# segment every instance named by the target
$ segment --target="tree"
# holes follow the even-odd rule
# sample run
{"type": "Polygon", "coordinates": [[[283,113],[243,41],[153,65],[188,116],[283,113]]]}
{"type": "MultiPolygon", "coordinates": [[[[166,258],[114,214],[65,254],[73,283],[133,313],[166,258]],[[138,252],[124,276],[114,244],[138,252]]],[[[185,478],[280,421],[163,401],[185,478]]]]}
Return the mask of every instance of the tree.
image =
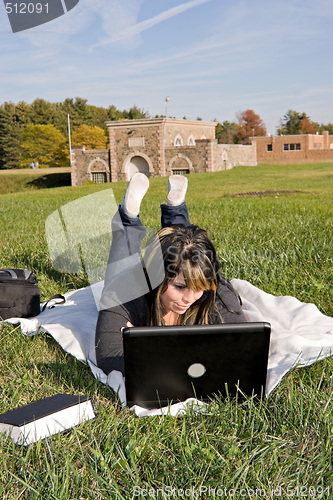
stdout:
{"type": "MultiPolygon", "coordinates": [[[[33,144],[29,144],[31,131],[28,127],[23,139],[22,134],[27,125],[53,125],[60,133],[62,139],[68,141],[68,115],[69,115],[72,135],[83,124],[92,128],[97,127],[103,130],[104,135],[99,131],[96,138],[89,142],[83,137],[88,147],[100,147],[104,149],[107,141],[107,128],[105,122],[115,120],[149,118],[149,114],[135,105],[128,110],[120,111],[113,105],[106,108],[88,105],[86,99],[78,97],[65,99],[64,102],[51,103],[40,98],[35,99],[31,105],[23,101],[16,104],[6,102],[0,106],[0,169],[9,168],[19,168],[27,165],[33,160],[27,161],[33,144]],[[22,150],[21,144],[23,140],[25,146],[22,150]]],[[[57,159],[53,158],[50,165],[65,161],[61,155],[57,159]]],[[[38,148],[40,148],[39,142],[37,141],[38,148]]]]}
{"type": "Polygon", "coordinates": [[[111,121],[117,121],[122,118],[123,118],[123,115],[121,111],[117,109],[114,105],[110,105],[107,111],[108,113],[108,119],[111,121]]]}
{"type": "Polygon", "coordinates": [[[237,140],[234,142],[243,144],[249,142],[249,138],[255,136],[262,136],[266,135],[266,127],[263,121],[258,114],[257,114],[252,110],[249,109],[242,112],[237,113],[236,116],[238,120],[239,130],[235,138],[237,140]]]}
{"type": "Polygon", "coordinates": [[[93,127],[88,126],[83,124],[72,134],[72,145],[84,145],[88,149],[105,149],[108,141],[107,137],[103,129],[97,126],[93,127]]]}
{"type": "Polygon", "coordinates": [[[123,112],[123,118],[126,119],[130,120],[139,119],[149,118],[150,114],[142,109],[140,109],[135,105],[128,110],[129,111],[125,110],[123,112]]]}
{"type": "Polygon", "coordinates": [[[100,107],[90,106],[90,108],[92,116],[93,126],[96,126],[104,130],[105,133],[107,133],[107,129],[106,122],[109,121],[108,111],[106,108],[100,107]]]}
{"type": "Polygon", "coordinates": [[[219,143],[224,144],[235,144],[239,132],[239,128],[240,128],[238,124],[234,122],[224,121],[222,124],[218,123],[215,129],[215,135],[218,140],[219,143]]]}
{"type": "Polygon", "coordinates": [[[66,166],[70,163],[65,149],[67,143],[66,139],[52,124],[40,125],[29,124],[24,128],[22,136],[23,140],[21,145],[23,150],[23,157],[20,165],[27,168],[31,162],[38,162],[40,167],[66,166]]]}
{"type": "Polygon", "coordinates": [[[19,168],[22,156],[21,142],[22,124],[20,120],[20,116],[14,104],[6,101],[0,108],[0,169],[6,169],[19,168]]]}
{"type": "Polygon", "coordinates": [[[71,115],[70,116],[70,120],[71,126],[72,131],[76,130],[80,125],[85,124],[90,125],[90,126],[94,125],[92,121],[92,115],[89,104],[87,106],[87,99],[76,97],[75,99],[67,98],[64,102],[59,104],[59,109],[65,113],[67,121],[67,114],[71,115]]]}
{"type": "Polygon", "coordinates": [[[56,108],[56,114],[52,123],[62,134],[68,141],[68,115],[65,109],[63,108],[62,103],[57,103],[55,104],[56,108]]]}
{"type": "Polygon", "coordinates": [[[313,123],[308,116],[304,112],[302,113],[293,110],[289,110],[284,116],[282,120],[280,120],[280,124],[277,130],[278,135],[290,135],[309,134],[313,134],[320,130],[317,124],[313,123]]]}
{"type": "Polygon", "coordinates": [[[53,125],[57,114],[57,108],[56,104],[49,102],[39,98],[36,98],[32,103],[30,107],[30,112],[31,120],[33,124],[46,125],[52,123],[53,125]]]}
{"type": "Polygon", "coordinates": [[[317,129],[315,126],[308,118],[304,118],[300,121],[299,126],[299,133],[302,134],[314,134],[319,130],[319,126],[317,129]]]}
{"type": "MultiPolygon", "coordinates": [[[[332,123],[325,124],[321,124],[318,129],[321,134],[324,131],[328,131],[330,135],[333,135],[333,123],[332,123]]],[[[319,124],[315,124],[313,125],[317,125],[319,124]]]]}
{"type": "Polygon", "coordinates": [[[31,118],[31,106],[27,103],[24,101],[19,101],[15,106],[15,111],[17,119],[17,123],[22,127],[29,123],[31,123],[32,119],[31,118]]]}

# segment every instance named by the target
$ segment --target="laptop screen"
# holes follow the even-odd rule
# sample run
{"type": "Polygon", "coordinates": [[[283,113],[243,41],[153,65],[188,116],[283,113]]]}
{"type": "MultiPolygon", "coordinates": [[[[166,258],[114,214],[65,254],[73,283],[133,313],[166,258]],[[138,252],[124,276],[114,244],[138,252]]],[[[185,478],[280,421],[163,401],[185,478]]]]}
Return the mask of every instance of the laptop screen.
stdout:
{"type": "Polygon", "coordinates": [[[256,395],[261,397],[265,392],[271,325],[265,322],[232,324],[125,328],[123,332],[126,394],[128,406],[137,405],[147,408],[157,408],[193,397],[207,401],[215,395],[237,397],[256,395]]]}

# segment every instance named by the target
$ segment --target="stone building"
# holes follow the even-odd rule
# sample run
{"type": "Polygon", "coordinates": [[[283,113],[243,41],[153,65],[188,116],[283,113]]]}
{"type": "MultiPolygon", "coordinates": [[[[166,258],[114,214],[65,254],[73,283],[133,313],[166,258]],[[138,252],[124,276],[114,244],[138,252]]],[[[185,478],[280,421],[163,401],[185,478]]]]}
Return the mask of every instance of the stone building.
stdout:
{"type": "Polygon", "coordinates": [[[98,182],[107,182],[128,181],[134,173],[139,171],[145,173],[148,177],[161,176],[168,176],[173,173],[189,174],[199,172],[211,172],[230,169],[238,165],[256,165],[256,145],[228,145],[218,144],[215,135],[216,122],[193,121],[161,118],[151,119],[111,121],[106,124],[109,130],[110,150],[85,150],[84,146],[72,148],[72,185],[80,185],[89,181],[98,182]]]}
{"type": "Polygon", "coordinates": [[[283,136],[257,137],[251,138],[252,144],[256,144],[257,158],[258,163],[279,164],[307,163],[316,162],[333,162],[333,136],[330,136],[328,131],[324,131],[322,135],[316,134],[293,135],[283,136]]]}

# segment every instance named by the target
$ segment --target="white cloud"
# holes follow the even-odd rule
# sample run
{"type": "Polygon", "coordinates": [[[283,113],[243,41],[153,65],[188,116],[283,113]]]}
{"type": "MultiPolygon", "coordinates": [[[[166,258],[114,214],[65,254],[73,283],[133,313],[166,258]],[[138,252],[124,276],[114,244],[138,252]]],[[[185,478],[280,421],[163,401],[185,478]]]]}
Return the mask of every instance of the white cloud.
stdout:
{"type": "Polygon", "coordinates": [[[213,0],[193,0],[164,11],[157,15],[151,18],[141,22],[133,25],[122,31],[118,29],[118,33],[114,33],[111,37],[105,40],[99,44],[93,46],[92,49],[105,45],[112,44],[112,43],[127,39],[131,39],[146,30],[151,28],[156,25],[160,23],[178,15],[188,10],[213,0]]]}
{"type": "MultiPolygon", "coordinates": [[[[202,117],[206,119],[233,120],[236,110],[251,108],[260,114],[266,123],[277,124],[279,118],[290,108],[307,112],[314,120],[326,122],[333,120],[328,117],[332,89],[327,88],[331,79],[330,53],[332,0],[319,0],[314,9],[312,0],[229,0],[80,0],[79,5],[65,15],[45,25],[16,34],[0,34],[1,100],[28,101],[41,97],[54,102],[70,96],[87,98],[89,103],[102,106],[114,104],[122,110],[135,104],[148,110],[152,115],[164,112],[164,95],[171,95],[170,112],[174,116],[202,117]],[[162,38],[157,30],[151,29],[166,20],[165,32],[175,33],[175,37],[162,38]],[[89,47],[106,45],[88,54],[89,47]],[[150,33],[141,38],[140,34],[150,29],[150,33]],[[177,19],[184,12],[191,14],[177,19]],[[172,8],[165,8],[169,5],[180,4],[172,8]]],[[[10,28],[3,4],[0,0],[0,29],[7,32],[10,28]]]]}
{"type": "MultiPolygon", "coordinates": [[[[13,34],[11,40],[13,45],[20,44],[24,39],[28,46],[34,45],[44,51],[49,48],[57,51],[68,50],[68,44],[72,41],[74,36],[83,36],[82,45],[84,47],[95,42],[104,36],[110,37],[115,33],[122,32],[127,29],[132,25],[136,23],[140,8],[144,0],[80,0],[79,4],[73,9],[60,17],[42,25],[28,30],[13,34]]],[[[82,52],[79,42],[75,41],[76,46],[82,52]]],[[[5,12],[3,17],[7,18],[5,12]]]]}

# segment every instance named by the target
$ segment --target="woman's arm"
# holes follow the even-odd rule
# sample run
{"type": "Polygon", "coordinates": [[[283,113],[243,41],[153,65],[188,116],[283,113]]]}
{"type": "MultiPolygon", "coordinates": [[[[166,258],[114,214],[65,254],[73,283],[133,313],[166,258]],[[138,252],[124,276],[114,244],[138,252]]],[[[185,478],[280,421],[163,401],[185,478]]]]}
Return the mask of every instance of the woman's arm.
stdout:
{"type": "Polygon", "coordinates": [[[215,304],[218,312],[218,315],[222,317],[222,321],[225,323],[238,323],[247,322],[246,318],[242,309],[241,300],[239,296],[229,281],[221,275],[219,273],[219,283],[217,291],[215,304]]]}
{"type": "Polygon", "coordinates": [[[123,345],[122,334],[122,330],[130,319],[126,310],[120,306],[109,309],[104,309],[99,312],[95,336],[95,347],[97,366],[103,370],[107,374],[113,370],[117,370],[124,373],[123,345]]]}
{"type": "Polygon", "coordinates": [[[144,295],[124,304],[117,305],[111,308],[105,308],[100,310],[96,327],[95,340],[95,347],[97,366],[103,370],[107,374],[114,370],[118,370],[124,374],[123,346],[122,331],[125,326],[147,326],[149,323],[149,313],[147,299],[144,295]]]}

